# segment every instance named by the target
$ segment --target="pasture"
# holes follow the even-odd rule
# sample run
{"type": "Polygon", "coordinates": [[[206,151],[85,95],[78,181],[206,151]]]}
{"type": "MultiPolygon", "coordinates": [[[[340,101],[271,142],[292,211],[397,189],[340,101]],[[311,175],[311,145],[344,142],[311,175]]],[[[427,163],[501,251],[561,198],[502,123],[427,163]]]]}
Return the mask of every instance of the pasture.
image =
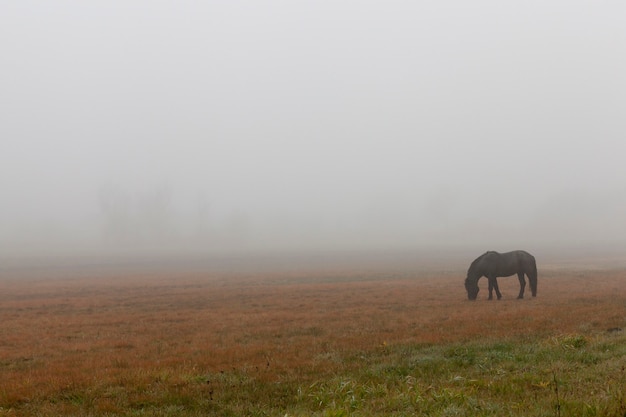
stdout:
{"type": "Polygon", "coordinates": [[[486,301],[486,278],[481,280],[478,301],[468,301],[463,283],[469,260],[460,262],[367,262],[283,264],[269,262],[258,268],[212,268],[208,265],[130,266],[93,265],[3,269],[0,278],[0,415],[15,416],[91,415],[96,416],[458,416],[621,416],[626,414],[626,337],[620,329],[626,326],[626,269],[600,260],[567,264],[538,261],[539,273],[538,297],[516,300],[519,287],[517,277],[499,278],[502,301],[486,301]]]}

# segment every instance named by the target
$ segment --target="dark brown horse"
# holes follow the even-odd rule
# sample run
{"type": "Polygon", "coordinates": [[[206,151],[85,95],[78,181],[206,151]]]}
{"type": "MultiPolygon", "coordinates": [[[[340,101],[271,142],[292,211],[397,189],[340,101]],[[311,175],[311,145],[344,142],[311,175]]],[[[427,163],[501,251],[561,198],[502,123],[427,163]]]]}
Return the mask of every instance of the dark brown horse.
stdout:
{"type": "Polygon", "coordinates": [[[465,285],[469,300],[476,300],[479,290],[478,281],[481,277],[486,276],[488,280],[489,290],[489,301],[493,298],[492,292],[495,289],[498,300],[502,297],[498,287],[497,277],[505,277],[517,274],[520,285],[520,291],[517,299],[522,299],[523,297],[526,284],[524,275],[528,276],[529,283],[531,288],[532,296],[535,297],[537,293],[537,271],[535,258],[527,252],[520,250],[510,252],[502,253],[491,251],[485,253],[472,262],[468,270],[465,285]]]}

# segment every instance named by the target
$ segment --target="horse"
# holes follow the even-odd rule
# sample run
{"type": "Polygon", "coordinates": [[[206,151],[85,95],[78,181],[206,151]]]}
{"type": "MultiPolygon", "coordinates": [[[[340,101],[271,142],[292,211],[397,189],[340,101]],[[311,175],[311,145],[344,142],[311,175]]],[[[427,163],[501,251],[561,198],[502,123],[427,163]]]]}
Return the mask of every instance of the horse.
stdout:
{"type": "Polygon", "coordinates": [[[489,288],[489,300],[493,299],[493,290],[495,289],[498,300],[502,297],[498,287],[497,277],[508,277],[517,273],[520,285],[520,291],[517,299],[523,299],[526,283],[524,277],[524,273],[528,278],[533,298],[537,293],[537,276],[538,278],[536,263],[534,256],[525,251],[518,250],[505,253],[500,253],[493,251],[489,251],[480,256],[472,262],[468,270],[465,285],[469,300],[476,300],[479,290],[478,281],[481,277],[486,276],[488,280],[489,288]]]}

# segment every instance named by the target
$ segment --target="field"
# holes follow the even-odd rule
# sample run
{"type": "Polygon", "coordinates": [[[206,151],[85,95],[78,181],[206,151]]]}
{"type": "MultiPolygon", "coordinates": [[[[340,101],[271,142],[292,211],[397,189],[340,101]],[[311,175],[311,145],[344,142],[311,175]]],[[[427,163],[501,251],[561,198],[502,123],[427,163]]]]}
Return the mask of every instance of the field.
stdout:
{"type": "Polygon", "coordinates": [[[516,277],[499,279],[503,300],[486,301],[486,281],[481,279],[478,301],[467,301],[463,283],[468,262],[458,258],[453,262],[403,259],[327,261],[321,256],[313,261],[288,263],[275,259],[237,268],[237,259],[228,264],[192,263],[91,264],[4,268],[0,273],[0,415],[217,416],[506,416],[626,416],[626,337],[620,328],[626,327],[626,267],[601,260],[539,263],[539,297],[517,300],[518,285],[516,277]]]}

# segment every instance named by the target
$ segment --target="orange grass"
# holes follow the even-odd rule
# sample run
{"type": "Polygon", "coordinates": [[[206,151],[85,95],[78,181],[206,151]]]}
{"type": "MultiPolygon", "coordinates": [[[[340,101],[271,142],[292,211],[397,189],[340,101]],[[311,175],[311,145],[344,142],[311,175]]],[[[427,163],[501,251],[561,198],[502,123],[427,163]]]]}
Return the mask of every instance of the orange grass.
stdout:
{"type": "Polygon", "coordinates": [[[320,270],[255,274],[217,274],[206,272],[167,271],[146,273],[103,272],[95,269],[65,276],[57,270],[53,279],[43,271],[26,277],[5,272],[0,282],[0,410],[47,415],[62,414],[88,408],[98,413],[116,413],[127,407],[140,407],[153,401],[157,390],[162,395],[202,395],[209,401],[219,394],[210,380],[233,371],[252,372],[257,380],[278,381],[285,375],[295,375],[305,381],[332,372],[338,356],[402,343],[441,344],[487,338],[518,337],[600,331],[625,325],[626,270],[603,270],[567,269],[556,267],[540,270],[538,298],[515,299],[518,289],[517,277],[499,279],[504,298],[500,301],[486,301],[486,281],[481,279],[479,300],[467,302],[463,284],[464,270],[387,273],[383,271],[320,270]]]}

